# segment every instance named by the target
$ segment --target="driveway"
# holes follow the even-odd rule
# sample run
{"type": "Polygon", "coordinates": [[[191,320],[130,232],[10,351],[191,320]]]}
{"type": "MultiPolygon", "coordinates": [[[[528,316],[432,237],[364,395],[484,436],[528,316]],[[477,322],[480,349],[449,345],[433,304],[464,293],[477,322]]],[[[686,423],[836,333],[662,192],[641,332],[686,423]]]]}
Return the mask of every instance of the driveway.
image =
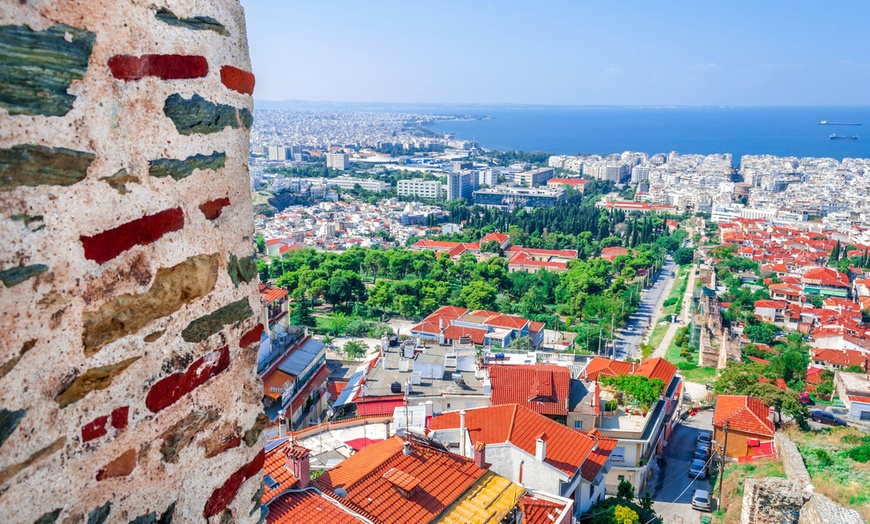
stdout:
{"type": "Polygon", "coordinates": [[[663,524],[699,524],[704,513],[691,508],[691,499],[695,489],[710,490],[710,483],[703,479],[694,480],[687,475],[696,444],[698,431],[702,429],[712,431],[712,410],[703,410],[693,417],[689,417],[675,428],[669,439],[661,460],[658,481],[653,485],[655,489],[653,510],[663,518],[663,524]]]}
{"type": "Polygon", "coordinates": [[[669,284],[673,281],[675,276],[676,266],[669,255],[651,287],[643,292],[642,299],[636,310],[626,323],[623,329],[618,332],[614,345],[617,359],[640,358],[637,350],[644,336],[644,332],[650,325],[661,305],[666,293],[670,288],[669,284]]]}

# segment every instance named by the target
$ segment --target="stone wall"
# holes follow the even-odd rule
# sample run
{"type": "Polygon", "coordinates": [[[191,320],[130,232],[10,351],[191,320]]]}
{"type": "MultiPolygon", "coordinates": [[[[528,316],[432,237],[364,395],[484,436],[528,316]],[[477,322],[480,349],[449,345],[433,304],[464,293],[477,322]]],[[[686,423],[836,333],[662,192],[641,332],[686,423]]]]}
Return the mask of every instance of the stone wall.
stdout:
{"type": "Polygon", "coordinates": [[[255,373],[258,340],[256,274],[252,258],[252,218],[247,167],[253,88],[242,9],[237,0],[23,0],[5,2],[0,14],[0,305],[4,333],[0,345],[0,516],[9,523],[198,522],[255,522],[258,518],[262,442],[261,387],[255,373]]]}
{"type": "Polygon", "coordinates": [[[824,495],[819,494],[815,494],[802,508],[798,524],[864,524],[864,520],[857,511],[844,508],[838,505],[824,495]]]}

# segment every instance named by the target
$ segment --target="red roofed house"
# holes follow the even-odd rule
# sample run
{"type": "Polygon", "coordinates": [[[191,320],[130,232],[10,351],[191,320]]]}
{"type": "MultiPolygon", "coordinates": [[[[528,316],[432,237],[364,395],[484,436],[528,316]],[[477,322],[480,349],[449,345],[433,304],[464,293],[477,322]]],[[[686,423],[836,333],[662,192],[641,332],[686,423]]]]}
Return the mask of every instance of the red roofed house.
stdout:
{"type": "Polygon", "coordinates": [[[543,341],[544,323],[533,322],[518,316],[508,315],[486,310],[468,310],[464,308],[449,306],[443,306],[411,328],[412,335],[418,335],[422,338],[437,340],[439,344],[448,344],[463,336],[468,336],[476,344],[496,348],[508,347],[514,339],[526,336],[530,338],[534,347],[539,349],[543,341]]]}
{"type": "Polygon", "coordinates": [[[735,458],[758,455],[762,445],[773,441],[775,429],[774,425],[770,418],[770,408],[756,398],[742,395],[718,395],[716,402],[713,419],[714,433],[714,440],[719,443],[723,443],[725,438],[726,423],[728,432],[726,453],[728,457],[735,458]]]}
{"type": "Polygon", "coordinates": [[[610,247],[602,249],[600,257],[601,258],[610,262],[612,262],[619,256],[628,255],[628,251],[625,247],[610,247]]]}
{"type": "Polygon", "coordinates": [[[838,370],[842,370],[854,365],[861,367],[865,371],[870,371],[870,354],[861,351],[844,349],[813,349],[812,364],[817,367],[834,371],[838,370]]]}
{"type": "Polygon", "coordinates": [[[492,387],[492,405],[517,404],[554,420],[562,424],[566,423],[571,376],[570,371],[567,367],[555,365],[494,365],[489,368],[489,375],[492,387]]]}
{"type": "Polygon", "coordinates": [[[849,294],[850,284],[848,277],[834,269],[821,267],[816,267],[805,272],[802,277],[803,290],[805,294],[825,297],[832,296],[847,298],[849,294]]]}
{"type": "Polygon", "coordinates": [[[770,300],[757,300],[754,304],[754,313],[763,321],[781,324],[785,321],[784,313],[788,304],[784,301],[770,300]]]}
{"type": "Polygon", "coordinates": [[[482,245],[488,242],[492,242],[493,241],[499,244],[500,249],[505,250],[509,247],[511,243],[508,235],[501,233],[497,232],[493,232],[486,235],[479,240],[479,244],[482,245]]]}
{"type": "Polygon", "coordinates": [[[555,250],[526,248],[518,246],[511,246],[505,254],[509,256],[508,267],[509,272],[520,272],[535,273],[539,270],[544,268],[552,272],[560,272],[567,271],[567,263],[576,258],[578,253],[576,250],[555,250]]]}
{"type": "Polygon", "coordinates": [[[674,365],[659,357],[645,360],[639,364],[595,357],[572,383],[570,398],[569,426],[586,430],[595,429],[605,436],[618,439],[618,444],[611,456],[612,467],[606,478],[607,489],[615,492],[620,481],[627,480],[633,484],[637,492],[645,491],[651,471],[649,464],[657,455],[663,452],[665,442],[673,431],[677,412],[682,401],[683,383],[674,365]],[[615,398],[615,392],[603,388],[599,381],[604,377],[615,377],[622,375],[638,375],[653,379],[661,379],[664,385],[660,399],[647,413],[636,412],[627,405],[618,406],[616,410],[606,411],[606,402],[615,398]]]}
{"type": "Polygon", "coordinates": [[[849,411],[848,418],[855,420],[870,421],[870,376],[865,373],[852,373],[841,371],[835,372],[834,385],[838,396],[849,411]]]}
{"type": "Polygon", "coordinates": [[[547,186],[552,188],[565,187],[569,187],[574,189],[581,193],[583,193],[585,189],[585,185],[589,183],[589,180],[578,178],[552,178],[547,181],[547,186]]]}
{"type": "Polygon", "coordinates": [[[461,455],[470,456],[482,449],[493,471],[517,483],[573,500],[575,518],[605,496],[605,477],[609,468],[609,458],[618,443],[614,440],[568,428],[519,405],[509,404],[444,413],[431,419],[432,436],[458,450],[461,455]]]}

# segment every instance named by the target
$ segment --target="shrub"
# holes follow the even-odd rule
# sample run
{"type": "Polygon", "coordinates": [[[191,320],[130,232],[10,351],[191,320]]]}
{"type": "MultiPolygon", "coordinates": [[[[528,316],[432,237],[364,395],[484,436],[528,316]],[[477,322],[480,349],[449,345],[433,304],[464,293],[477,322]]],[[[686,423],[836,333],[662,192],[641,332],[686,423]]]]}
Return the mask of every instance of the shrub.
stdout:
{"type": "Polygon", "coordinates": [[[844,454],[848,457],[857,462],[866,462],[870,461],[870,444],[864,444],[847,450],[844,454]]]}
{"type": "Polygon", "coordinates": [[[667,299],[666,299],[663,304],[664,307],[667,307],[673,305],[677,303],[678,299],[677,297],[672,297],[667,299]]]}
{"type": "Polygon", "coordinates": [[[605,402],[605,411],[614,411],[617,409],[618,405],[616,400],[609,400],[605,402]]]}
{"type": "Polygon", "coordinates": [[[676,366],[679,370],[687,371],[696,369],[698,367],[696,364],[687,362],[683,362],[676,364],[676,366]]]}

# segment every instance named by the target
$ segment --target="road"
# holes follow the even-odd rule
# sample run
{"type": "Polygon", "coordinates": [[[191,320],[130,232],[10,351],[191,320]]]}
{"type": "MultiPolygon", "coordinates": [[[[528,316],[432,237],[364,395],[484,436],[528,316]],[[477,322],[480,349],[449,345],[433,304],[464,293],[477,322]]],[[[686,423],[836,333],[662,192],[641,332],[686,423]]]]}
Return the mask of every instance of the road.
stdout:
{"type": "Polygon", "coordinates": [[[710,490],[710,483],[703,479],[694,480],[687,475],[697,440],[698,429],[712,430],[712,410],[703,410],[693,417],[689,417],[675,428],[669,439],[661,459],[657,482],[653,485],[655,489],[653,510],[662,517],[663,524],[699,524],[703,513],[691,508],[691,499],[695,489],[710,490]]]}
{"type": "Polygon", "coordinates": [[[653,283],[652,287],[644,291],[640,304],[634,313],[626,323],[623,329],[618,332],[614,344],[617,359],[640,358],[637,350],[644,336],[644,332],[651,324],[664,299],[670,283],[674,280],[676,273],[676,266],[670,256],[668,256],[661,270],[653,283]]]}

